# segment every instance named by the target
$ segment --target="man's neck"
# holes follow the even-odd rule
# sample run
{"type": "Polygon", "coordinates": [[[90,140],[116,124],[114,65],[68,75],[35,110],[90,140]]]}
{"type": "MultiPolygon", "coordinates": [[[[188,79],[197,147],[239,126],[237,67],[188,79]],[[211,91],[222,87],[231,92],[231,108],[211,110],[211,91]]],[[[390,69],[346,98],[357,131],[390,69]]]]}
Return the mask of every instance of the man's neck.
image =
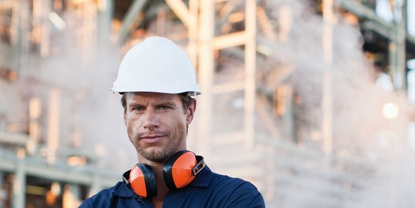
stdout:
{"type": "Polygon", "coordinates": [[[156,178],[157,188],[157,195],[151,199],[151,201],[154,207],[157,208],[161,208],[163,204],[165,196],[166,196],[169,190],[165,184],[162,170],[163,166],[161,165],[156,165],[152,164],[152,168],[154,172],[156,178]]]}

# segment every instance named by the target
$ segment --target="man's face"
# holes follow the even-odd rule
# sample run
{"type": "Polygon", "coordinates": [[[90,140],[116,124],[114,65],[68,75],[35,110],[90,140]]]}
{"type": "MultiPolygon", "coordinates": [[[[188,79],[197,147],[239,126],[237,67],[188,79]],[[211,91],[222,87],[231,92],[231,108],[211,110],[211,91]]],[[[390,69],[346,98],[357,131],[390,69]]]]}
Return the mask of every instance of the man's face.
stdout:
{"type": "Polygon", "coordinates": [[[195,101],[184,110],[180,95],[173,94],[151,93],[144,92],[138,93],[128,93],[126,96],[126,110],[124,115],[124,119],[127,129],[128,136],[136,149],[140,160],[144,159],[155,162],[163,162],[177,151],[186,149],[186,129],[188,124],[190,124],[193,118],[196,105],[195,101]]]}

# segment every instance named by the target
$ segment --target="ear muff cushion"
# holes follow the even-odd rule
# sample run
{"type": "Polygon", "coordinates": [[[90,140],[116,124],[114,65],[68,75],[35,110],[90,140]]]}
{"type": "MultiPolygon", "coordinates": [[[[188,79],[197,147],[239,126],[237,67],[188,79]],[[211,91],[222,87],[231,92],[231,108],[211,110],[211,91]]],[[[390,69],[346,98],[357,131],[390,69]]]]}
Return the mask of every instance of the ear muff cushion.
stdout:
{"type": "Polygon", "coordinates": [[[157,195],[157,188],[156,181],[154,173],[152,169],[149,165],[145,164],[138,164],[132,168],[130,172],[130,176],[129,180],[131,187],[138,196],[145,198],[151,198],[157,195]]]}
{"type": "Polygon", "coordinates": [[[176,153],[169,158],[166,162],[163,168],[163,174],[166,186],[171,190],[176,190],[184,187],[190,183],[196,177],[192,174],[192,170],[197,163],[195,153],[185,150],[176,153]]]}

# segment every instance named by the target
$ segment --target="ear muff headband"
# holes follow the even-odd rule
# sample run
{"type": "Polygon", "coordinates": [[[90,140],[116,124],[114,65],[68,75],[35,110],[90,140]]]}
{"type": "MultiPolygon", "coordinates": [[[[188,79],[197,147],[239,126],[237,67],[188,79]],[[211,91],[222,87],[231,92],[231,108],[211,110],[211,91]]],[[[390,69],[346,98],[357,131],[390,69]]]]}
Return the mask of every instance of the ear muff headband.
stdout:
{"type": "Polygon", "coordinates": [[[156,181],[154,173],[152,169],[149,165],[145,164],[138,164],[132,168],[130,173],[129,182],[131,187],[138,196],[145,198],[151,198],[157,195],[157,188],[156,181]]]}
{"type": "Polygon", "coordinates": [[[197,166],[198,162],[194,153],[186,150],[184,150],[176,153],[171,156],[166,162],[163,168],[163,174],[166,186],[171,190],[176,190],[184,187],[191,183],[195,177],[195,175],[202,169],[197,166]],[[193,169],[197,168],[197,172],[193,169]]]}

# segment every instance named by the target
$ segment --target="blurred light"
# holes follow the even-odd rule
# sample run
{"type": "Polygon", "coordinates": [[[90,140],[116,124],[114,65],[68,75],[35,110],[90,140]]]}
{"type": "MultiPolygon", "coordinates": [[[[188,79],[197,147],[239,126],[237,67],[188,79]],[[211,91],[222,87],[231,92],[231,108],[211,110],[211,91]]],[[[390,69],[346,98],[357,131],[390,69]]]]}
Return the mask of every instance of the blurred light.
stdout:
{"type": "Polygon", "coordinates": [[[41,100],[38,98],[34,97],[30,99],[29,104],[29,112],[30,118],[34,119],[38,119],[41,115],[41,100]]]}
{"type": "Polygon", "coordinates": [[[25,158],[26,152],[24,148],[19,148],[17,152],[17,156],[20,160],[21,159],[25,158]]]}
{"type": "Polygon", "coordinates": [[[396,104],[390,103],[386,103],[383,107],[383,112],[384,116],[388,119],[393,119],[397,117],[399,113],[399,108],[396,104]]]}
{"type": "Polygon", "coordinates": [[[67,159],[67,164],[71,166],[81,166],[86,164],[87,159],[85,157],[81,156],[72,156],[67,159]]]}
{"type": "Polygon", "coordinates": [[[54,12],[50,12],[52,13],[49,13],[49,20],[60,30],[64,30],[66,28],[66,24],[60,16],[54,12]]]}
{"type": "Polygon", "coordinates": [[[71,191],[70,192],[71,188],[70,185],[65,185],[64,190],[62,197],[62,208],[69,208],[78,207],[75,204],[75,198],[71,191]]]}
{"type": "Polygon", "coordinates": [[[98,3],[98,5],[97,6],[99,11],[102,12],[106,10],[107,8],[107,4],[106,0],[99,0],[98,3]]]}
{"type": "Polygon", "coordinates": [[[359,21],[358,17],[352,13],[348,12],[344,14],[343,13],[343,18],[345,21],[346,22],[349,24],[354,25],[358,25],[359,21]]]}
{"type": "Polygon", "coordinates": [[[56,196],[50,191],[49,190],[46,194],[46,204],[50,206],[54,204],[55,204],[56,198],[56,196]]]}
{"type": "Polygon", "coordinates": [[[51,193],[55,195],[55,196],[59,196],[61,192],[61,188],[59,183],[55,182],[54,181],[51,185],[51,193]]]}
{"type": "Polygon", "coordinates": [[[12,81],[16,79],[17,77],[17,73],[13,71],[10,71],[8,74],[8,79],[12,81]]]}
{"type": "Polygon", "coordinates": [[[36,139],[30,138],[27,141],[26,145],[26,149],[28,153],[32,155],[34,154],[36,150],[37,144],[35,140],[36,139]]]}

